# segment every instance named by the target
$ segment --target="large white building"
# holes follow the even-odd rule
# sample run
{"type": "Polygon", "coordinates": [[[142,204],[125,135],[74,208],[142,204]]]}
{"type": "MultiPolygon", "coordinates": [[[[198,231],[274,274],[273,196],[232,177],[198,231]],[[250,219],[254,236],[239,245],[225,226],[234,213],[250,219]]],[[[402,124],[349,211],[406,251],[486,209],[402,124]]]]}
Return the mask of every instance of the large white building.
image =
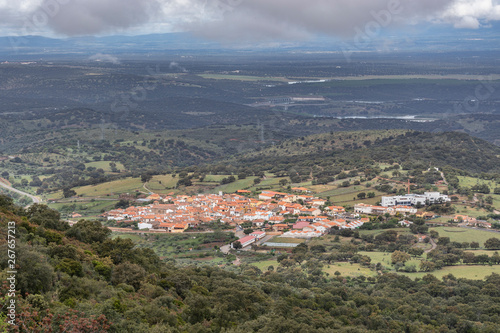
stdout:
{"type": "Polygon", "coordinates": [[[383,196],[381,200],[381,206],[390,207],[399,205],[408,206],[414,206],[419,205],[423,206],[427,204],[442,203],[451,201],[448,195],[444,195],[438,192],[425,192],[423,195],[419,194],[409,194],[402,196],[393,196],[389,197],[383,196]]]}

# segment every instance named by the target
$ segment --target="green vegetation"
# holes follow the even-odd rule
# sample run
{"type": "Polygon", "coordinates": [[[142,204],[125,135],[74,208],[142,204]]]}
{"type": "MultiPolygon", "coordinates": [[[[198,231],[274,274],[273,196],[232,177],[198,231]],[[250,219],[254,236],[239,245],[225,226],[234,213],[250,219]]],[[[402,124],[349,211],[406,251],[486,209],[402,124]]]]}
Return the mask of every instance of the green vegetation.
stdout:
{"type": "MultiPolygon", "coordinates": [[[[479,332],[493,332],[500,323],[496,312],[487,312],[495,305],[500,283],[499,267],[500,257],[496,252],[491,257],[497,264],[448,264],[430,274],[423,272],[411,273],[403,272],[417,259],[412,258],[403,265],[390,263],[398,252],[410,251],[414,238],[410,235],[389,230],[376,235],[351,232],[349,237],[324,236],[309,245],[302,243],[287,253],[264,254],[241,253],[244,262],[238,267],[229,264],[236,256],[200,256],[189,258],[188,254],[206,245],[206,251],[214,252],[214,242],[227,242],[234,236],[222,233],[204,234],[137,235],[131,234],[109,238],[109,231],[98,222],[81,221],[71,228],[59,220],[59,214],[42,205],[34,205],[28,210],[15,206],[8,197],[0,196],[0,230],[5,251],[8,221],[14,221],[16,228],[16,263],[20,267],[16,277],[17,297],[16,332],[62,330],[84,332],[219,332],[231,330],[235,332],[314,332],[355,331],[359,332],[405,330],[432,332],[458,330],[468,327],[479,332]],[[435,311],[436,307],[448,308],[451,296],[456,307],[454,312],[435,311]],[[171,254],[165,264],[153,250],[171,254]],[[371,244],[379,251],[358,251],[371,244]],[[482,313],[480,322],[469,315],[478,311],[482,313]],[[258,262],[247,264],[254,255],[263,259],[258,262]],[[390,273],[391,267],[400,273],[390,273]],[[358,315],[370,312],[369,316],[358,315]]],[[[426,258],[433,261],[444,251],[456,251],[448,245],[440,245],[439,250],[426,258]]],[[[6,278],[7,258],[0,260],[2,280],[6,278]]],[[[0,298],[6,300],[7,289],[2,287],[0,298]]],[[[475,256],[480,259],[482,254],[476,250],[475,256]]]]}
{"type": "Polygon", "coordinates": [[[498,236],[499,234],[484,230],[470,229],[457,228],[449,227],[437,227],[429,229],[438,232],[440,237],[449,237],[451,242],[469,242],[469,243],[474,241],[479,243],[481,247],[484,247],[484,242],[489,238],[498,236]]]}

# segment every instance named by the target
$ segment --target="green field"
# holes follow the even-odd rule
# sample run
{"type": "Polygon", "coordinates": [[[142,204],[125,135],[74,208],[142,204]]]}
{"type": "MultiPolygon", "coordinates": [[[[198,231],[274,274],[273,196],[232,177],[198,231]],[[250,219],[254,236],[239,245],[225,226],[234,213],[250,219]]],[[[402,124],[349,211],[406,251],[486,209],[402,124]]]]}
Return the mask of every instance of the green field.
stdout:
{"type": "Polygon", "coordinates": [[[385,229],[369,230],[359,230],[360,235],[373,235],[375,236],[383,232],[390,230],[397,231],[399,235],[400,234],[409,234],[410,232],[411,231],[407,228],[393,228],[389,229],[385,229]]]}
{"type": "Polygon", "coordinates": [[[459,183],[461,187],[471,187],[475,185],[480,185],[485,184],[489,186],[492,191],[490,192],[493,192],[494,187],[499,187],[500,185],[493,181],[485,180],[477,178],[464,176],[457,176],[458,180],[459,178],[459,183]]]}
{"type": "Polygon", "coordinates": [[[466,206],[460,205],[455,205],[456,209],[456,213],[462,215],[467,215],[471,217],[475,217],[476,218],[480,216],[486,216],[491,213],[482,208],[476,207],[474,208],[466,206]]]}
{"type": "Polygon", "coordinates": [[[275,270],[279,265],[279,263],[275,260],[264,260],[266,261],[261,261],[253,263],[250,264],[254,266],[255,266],[261,270],[263,272],[267,271],[269,266],[273,266],[275,270]]]}
{"type": "Polygon", "coordinates": [[[92,185],[73,188],[79,196],[88,197],[113,196],[123,193],[133,193],[137,190],[144,191],[143,184],[140,178],[126,178],[101,184],[97,185],[92,185]]]}
{"type": "Polygon", "coordinates": [[[112,236],[114,238],[118,237],[131,239],[135,243],[137,248],[151,248],[159,257],[180,260],[184,263],[202,263],[211,265],[225,260],[226,256],[223,256],[220,252],[215,250],[213,246],[227,244],[234,239],[231,233],[220,233],[192,234],[183,233],[179,234],[151,234],[144,236],[136,234],[131,234],[113,233],[112,236]]]}
{"type": "Polygon", "coordinates": [[[227,80],[248,81],[269,81],[288,82],[289,80],[285,78],[281,77],[264,77],[254,76],[240,75],[218,74],[200,74],[199,76],[204,78],[206,79],[227,80]]]}
{"type": "Polygon", "coordinates": [[[146,184],[147,188],[153,191],[167,191],[176,187],[177,183],[179,179],[178,177],[171,177],[173,176],[169,174],[167,175],[161,175],[153,176],[153,178],[146,184]]]}
{"type": "Polygon", "coordinates": [[[249,189],[253,184],[253,180],[257,177],[249,177],[240,180],[236,180],[235,182],[218,186],[211,190],[209,190],[209,193],[217,193],[221,191],[225,193],[234,193],[238,190],[243,189],[249,189]]]}
{"type": "Polygon", "coordinates": [[[290,243],[299,244],[305,242],[305,240],[301,239],[294,238],[278,237],[274,237],[266,242],[271,243],[290,243]]]}
{"type": "MultiPolygon", "coordinates": [[[[109,164],[113,162],[114,161],[96,161],[98,162],[93,162],[85,163],[86,168],[90,167],[94,167],[97,169],[101,168],[102,169],[107,172],[111,172],[111,168],[109,164]]],[[[124,170],[125,169],[124,165],[120,162],[115,161],[114,163],[116,164],[116,168],[120,170],[124,170]]]]}
{"type": "MultiPolygon", "coordinates": [[[[430,273],[439,279],[448,274],[453,274],[457,278],[461,278],[472,279],[476,280],[483,279],[487,276],[493,274],[493,273],[500,274],[500,266],[498,265],[491,266],[487,265],[460,265],[458,266],[447,266],[439,270],[434,271],[430,273]]],[[[421,278],[428,274],[424,272],[410,273],[399,272],[398,274],[404,275],[409,277],[413,279],[416,278],[421,278]]]]}
{"type": "Polygon", "coordinates": [[[96,217],[102,213],[102,209],[106,211],[114,208],[117,200],[107,200],[105,201],[101,200],[97,200],[93,202],[88,201],[84,202],[75,202],[55,203],[47,204],[51,208],[60,211],[63,215],[67,214],[68,215],[74,211],[79,213],[85,217],[96,217]]]}
{"type": "Polygon", "coordinates": [[[434,228],[430,228],[430,230],[434,230],[438,232],[440,237],[449,237],[450,241],[461,242],[471,242],[475,241],[479,243],[482,248],[486,240],[493,237],[500,238],[500,233],[483,230],[448,227],[436,227],[434,228]]]}
{"type": "Polygon", "coordinates": [[[329,277],[334,277],[336,271],[340,272],[342,276],[354,276],[352,277],[361,276],[377,276],[376,272],[373,271],[368,268],[363,267],[359,264],[352,264],[344,262],[339,262],[329,265],[325,265],[323,268],[323,272],[329,274],[329,277]]]}

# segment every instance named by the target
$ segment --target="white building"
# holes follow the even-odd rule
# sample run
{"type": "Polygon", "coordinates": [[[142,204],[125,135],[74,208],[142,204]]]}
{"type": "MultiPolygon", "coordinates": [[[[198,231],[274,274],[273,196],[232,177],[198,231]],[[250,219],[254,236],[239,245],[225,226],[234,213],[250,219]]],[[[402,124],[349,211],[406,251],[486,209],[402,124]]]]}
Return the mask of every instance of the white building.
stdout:
{"type": "Polygon", "coordinates": [[[138,227],[140,230],[145,229],[151,229],[153,228],[153,224],[142,222],[144,223],[138,223],[138,227]]]}
{"type": "Polygon", "coordinates": [[[451,201],[448,195],[444,195],[438,192],[426,192],[422,195],[418,194],[409,194],[402,196],[393,196],[389,197],[383,196],[381,200],[381,206],[390,207],[399,205],[404,206],[412,206],[421,205],[423,206],[427,204],[442,203],[451,201]]]}
{"type": "Polygon", "coordinates": [[[263,231],[255,231],[250,234],[250,236],[251,236],[255,237],[257,240],[262,238],[266,236],[266,233],[263,231]]]}

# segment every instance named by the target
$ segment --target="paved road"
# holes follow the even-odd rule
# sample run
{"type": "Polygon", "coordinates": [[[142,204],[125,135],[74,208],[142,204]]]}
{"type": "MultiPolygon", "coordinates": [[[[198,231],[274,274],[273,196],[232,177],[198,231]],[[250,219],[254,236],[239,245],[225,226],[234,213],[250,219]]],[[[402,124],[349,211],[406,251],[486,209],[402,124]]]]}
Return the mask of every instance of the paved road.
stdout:
{"type": "Polygon", "coordinates": [[[433,239],[429,237],[430,242],[432,246],[431,249],[424,251],[424,253],[428,253],[435,249],[437,246],[437,245],[433,239]]]}
{"type": "Polygon", "coordinates": [[[0,186],[5,188],[13,192],[29,197],[33,202],[34,203],[41,203],[42,201],[40,198],[14,188],[6,183],[6,181],[2,178],[0,178],[0,186]]]}

